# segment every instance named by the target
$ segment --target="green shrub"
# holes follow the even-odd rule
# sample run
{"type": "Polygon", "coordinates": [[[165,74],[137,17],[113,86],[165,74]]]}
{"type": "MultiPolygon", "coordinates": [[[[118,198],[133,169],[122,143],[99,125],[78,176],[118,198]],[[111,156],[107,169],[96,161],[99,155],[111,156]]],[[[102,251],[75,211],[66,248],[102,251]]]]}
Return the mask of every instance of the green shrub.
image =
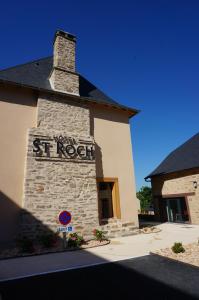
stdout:
{"type": "Polygon", "coordinates": [[[68,242],[68,247],[79,247],[85,242],[83,236],[82,236],[77,233],[72,233],[69,235],[68,242]]]}
{"type": "Polygon", "coordinates": [[[57,234],[46,234],[39,236],[39,238],[38,239],[40,244],[45,248],[50,248],[56,245],[57,241],[58,241],[58,237],[57,234]]]}
{"type": "Polygon", "coordinates": [[[105,239],[105,236],[103,231],[96,229],[94,229],[93,232],[93,234],[96,240],[100,241],[100,242],[105,239]]]}
{"type": "Polygon", "coordinates": [[[34,252],[34,248],[33,241],[30,239],[26,237],[23,237],[21,238],[16,241],[17,245],[18,249],[19,247],[20,252],[26,253],[30,253],[34,252]]]}
{"type": "Polygon", "coordinates": [[[172,247],[172,251],[175,253],[184,253],[185,251],[184,247],[183,247],[182,243],[178,242],[174,243],[174,245],[172,247]]]}

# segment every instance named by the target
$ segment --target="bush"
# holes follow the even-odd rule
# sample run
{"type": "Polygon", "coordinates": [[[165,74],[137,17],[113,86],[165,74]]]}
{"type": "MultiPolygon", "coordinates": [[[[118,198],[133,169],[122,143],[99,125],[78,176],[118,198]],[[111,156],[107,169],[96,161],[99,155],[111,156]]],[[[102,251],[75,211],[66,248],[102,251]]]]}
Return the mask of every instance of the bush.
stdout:
{"type": "Polygon", "coordinates": [[[182,243],[178,242],[174,243],[174,245],[172,247],[172,251],[175,253],[184,253],[185,251],[184,247],[183,247],[182,243]]]}
{"type": "Polygon", "coordinates": [[[45,248],[50,248],[54,246],[55,246],[56,242],[57,244],[58,238],[57,234],[45,234],[40,236],[39,237],[39,243],[45,248]]]}
{"type": "Polygon", "coordinates": [[[101,242],[101,241],[105,239],[105,236],[103,231],[96,229],[94,229],[93,232],[93,234],[96,240],[101,242]]]}
{"type": "Polygon", "coordinates": [[[142,186],[138,192],[137,191],[136,195],[140,202],[140,205],[141,213],[144,213],[149,210],[150,207],[154,205],[151,204],[153,204],[152,195],[152,191],[151,187],[146,186],[142,186]]]}
{"type": "Polygon", "coordinates": [[[17,246],[19,247],[20,251],[21,252],[30,253],[34,252],[34,248],[33,241],[30,239],[26,237],[24,237],[22,238],[17,240],[17,246]]]}
{"type": "Polygon", "coordinates": [[[84,242],[84,240],[83,236],[82,236],[77,233],[72,233],[69,235],[68,242],[68,247],[80,247],[84,242]]]}

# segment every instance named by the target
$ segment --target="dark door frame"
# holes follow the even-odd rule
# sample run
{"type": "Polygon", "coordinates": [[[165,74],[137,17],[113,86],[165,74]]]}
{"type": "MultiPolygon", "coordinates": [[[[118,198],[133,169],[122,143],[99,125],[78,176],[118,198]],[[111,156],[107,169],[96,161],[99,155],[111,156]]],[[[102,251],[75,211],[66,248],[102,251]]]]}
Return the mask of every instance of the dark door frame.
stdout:
{"type": "Polygon", "coordinates": [[[192,196],[195,195],[195,192],[191,193],[187,193],[175,194],[169,194],[156,196],[154,197],[158,197],[158,200],[159,204],[158,202],[159,209],[159,211],[162,206],[160,202],[161,201],[163,200],[161,199],[172,198],[184,198],[185,200],[186,205],[187,209],[188,217],[189,221],[188,219],[187,223],[191,224],[191,217],[189,205],[188,200],[188,196],[192,196]]]}

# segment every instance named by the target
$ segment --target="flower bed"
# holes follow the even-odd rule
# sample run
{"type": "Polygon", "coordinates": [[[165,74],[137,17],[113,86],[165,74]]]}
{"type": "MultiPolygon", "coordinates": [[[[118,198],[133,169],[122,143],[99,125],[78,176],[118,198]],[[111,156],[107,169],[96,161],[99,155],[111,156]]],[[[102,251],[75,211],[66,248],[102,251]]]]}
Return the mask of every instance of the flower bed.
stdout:
{"type": "Polygon", "coordinates": [[[183,245],[185,251],[180,253],[174,253],[171,248],[167,248],[158,250],[153,252],[155,254],[156,254],[172,259],[186,263],[191,264],[195,266],[199,267],[199,244],[197,243],[190,243],[192,244],[183,245]]]}
{"type": "Polygon", "coordinates": [[[6,249],[0,251],[0,259],[28,256],[45,254],[50,253],[79,250],[84,249],[101,246],[109,244],[110,241],[104,236],[104,232],[94,228],[93,233],[94,238],[90,240],[85,240],[82,235],[76,232],[68,234],[67,238],[61,238],[58,233],[48,234],[44,234],[36,238],[38,239],[32,240],[30,238],[24,237],[19,238],[15,241],[15,245],[11,248],[6,249]]]}
{"type": "Polygon", "coordinates": [[[23,257],[27,256],[40,255],[44,254],[62,252],[68,251],[81,250],[96,247],[102,246],[106,245],[110,243],[110,242],[111,241],[107,240],[98,241],[94,239],[92,240],[86,241],[85,243],[78,247],[68,247],[64,249],[62,244],[57,245],[51,248],[44,248],[39,245],[35,245],[34,247],[34,251],[32,252],[23,252],[23,253],[19,251],[18,247],[14,247],[10,249],[8,249],[1,251],[0,255],[0,259],[4,259],[18,257],[23,257]]]}

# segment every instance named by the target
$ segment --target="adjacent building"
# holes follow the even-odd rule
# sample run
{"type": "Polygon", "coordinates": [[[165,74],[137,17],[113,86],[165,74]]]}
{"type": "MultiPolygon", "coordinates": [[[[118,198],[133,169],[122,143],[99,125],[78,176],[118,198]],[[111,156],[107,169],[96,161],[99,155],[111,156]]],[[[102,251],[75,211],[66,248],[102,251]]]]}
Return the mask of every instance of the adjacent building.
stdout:
{"type": "Polygon", "coordinates": [[[172,222],[183,222],[195,224],[199,224],[199,157],[198,153],[199,149],[199,134],[197,134],[182,145],[169,154],[157,168],[144,179],[151,179],[152,189],[156,219],[163,222],[167,221],[172,222]]]}
{"type": "Polygon", "coordinates": [[[131,234],[138,225],[136,195],[129,119],[133,117],[139,112],[135,109],[127,107],[119,104],[106,95],[76,71],[76,39],[74,35],[58,30],[55,35],[53,46],[53,56],[40,59],[0,71],[0,146],[1,150],[0,163],[0,212],[1,240],[14,236],[19,232],[29,236],[34,237],[45,231],[56,231],[59,224],[58,216],[61,211],[66,210],[72,214],[72,221],[75,231],[81,232],[85,236],[90,236],[94,228],[102,228],[110,236],[131,234]]]}

